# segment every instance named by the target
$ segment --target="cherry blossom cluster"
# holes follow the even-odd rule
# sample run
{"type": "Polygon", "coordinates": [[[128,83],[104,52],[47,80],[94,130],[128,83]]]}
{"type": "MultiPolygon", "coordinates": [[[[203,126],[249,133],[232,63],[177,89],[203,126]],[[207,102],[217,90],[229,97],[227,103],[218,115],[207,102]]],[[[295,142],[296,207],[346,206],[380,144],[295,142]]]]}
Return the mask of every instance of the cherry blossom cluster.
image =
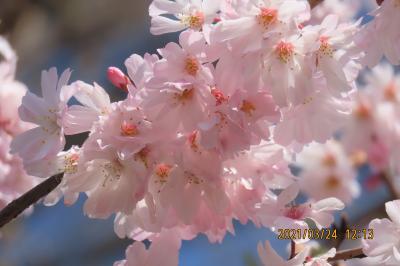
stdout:
{"type": "Polygon", "coordinates": [[[29,123],[22,122],[18,116],[17,110],[22,98],[27,90],[25,85],[15,79],[15,75],[17,59],[15,53],[10,46],[6,39],[0,36],[0,53],[3,59],[0,63],[0,150],[0,209],[4,208],[7,204],[37,184],[39,179],[27,175],[23,167],[22,162],[19,156],[10,154],[9,150],[12,138],[16,135],[32,127],[29,123]]]}
{"type": "MultiPolygon", "coordinates": [[[[11,153],[19,155],[28,174],[43,178],[64,172],[62,184],[45,199],[52,206],[63,196],[66,204],[73,204],[81,192],[87,195],[83,210],[88,217],[105,219],[115,214],[114,230],[119,237],[129,237],[135,241],[150,240],[152,244],[148,250],[141,242],[135,242],[126,251],[127,259],[114,265],[177,265],[181,241],[194,239],[198,234],[205,234],[211,242],[221,242],[227,232],[234,233],[233,220],[270,228],[274,233],[280,228],[308,229],[310,219],[319,229],[330,227],[334,220],[334,212],[342,209],[360,194],[360,184],[356,181],[358,161],[370,163],[376,172],[389,171],[396,173],[400,170],[400,126],[399,113],[400,81],[389,64],[378,65],[363,76],[366,85],[361,89],[356,80],[364,66],[374,67],[384,55],[393,65],[400,63],[399,0],[387,0],[370,15],[374,18],[367,24],[350,19],[358,9],[345,1],[333,1],[343,9],[334,9],[328,3],[311,10],[306,0],[154,0],[149,7],[152,34],[179,33],[179,41],[169,43],[156,54],[132,55],[124,62],[128,73],[111,66],[107,74],[113,85],[127,92],[126,100],[111,102],[106,90],[96,83],[90,84],[81,81],[69,82],[71,71],[67,69],[59,75],[54,67],[42,73],[42,98],[27,91],[18,110],[21,119],[34,125],[15,137],[11,145],[11,153]],[[82,146],[65,150],[65,136],[78,134],[90,132],[82,146]],[[300,192],[309,198],[301,202],[297,200],[300,192]],[[292,165],[301,169],[295,176],[292,165]],[[71,106],[71,98],[79,103],[71,106]]],[[[258,250],[264,265],[330,265],[327,260],[335,256],[335,248],[320,256],[311,256],[310,249],[306,248],[289,261],[278,256],[267,241],[264,246],[260,243],[258,250]]],[[[390,256],[376,246],[381,243],[366,243],[366,255],[381,256],[384,261],[400,258],[397,248],[390,256]]],[[[399,213],[389,202],[387,209],[395,231],[399,213]]],[[[390,234],[389,227],[379,225],[390,221],[373,220],[372,226],[380,226],[390,234]]],[[[19,83],[1,76],[2,82],[19,83]]],[[[4,67],[14,66],[9,61],[4,67]]]]}

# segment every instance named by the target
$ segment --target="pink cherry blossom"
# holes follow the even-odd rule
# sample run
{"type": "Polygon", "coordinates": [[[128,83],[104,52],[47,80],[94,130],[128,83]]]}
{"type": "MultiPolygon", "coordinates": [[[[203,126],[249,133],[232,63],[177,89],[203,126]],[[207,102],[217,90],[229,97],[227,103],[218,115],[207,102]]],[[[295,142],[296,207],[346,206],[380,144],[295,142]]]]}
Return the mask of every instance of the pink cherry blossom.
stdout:
{"type": "Polygon", "coordinates": [[[398,146],[400,135],[399,136],[398,104],[397,97],[399,89],[398,81],[398,77],[394,75],[393,70],[388,65],[381,65],[373,69],[372,72],[365,76],[368,85],[365,88],[354,93],[353,98],[353,110],[350,118],[344,126],[342,141],[346,150],[351,153],[359,151],[365,152],[368,156],[369,161],[378,171],[388,166],[392,160],[396,161],[397,155],[396,151],[398,146]]]}
{"type": "Polygon", "coordinates": [[[94,123],[110,113],[112,108],[109,96],[103,88],[96,83],[90,85],[81,81],[77,81],[65,87],[65,90],[69,90],[74,92],[73,96],[81,105],[74,105],[67,107],[62,119],[62,126],[66,135],[72,135],[88,131],[90,131],[94,125],[94,123]]]}
{"type": "Polygon", "coordinates": [[[145,189],[147,185],[146,175],[144,174],[146,170],[142,162],[136,160],[132,155],[121,153],[112,146],[93,143],[88,143],[83,148],[83,152],[79,159],[77,168],[67,179],[65,184],[67,193],[74,193],[85,192],[88,197],[84,206],[84,211],[89,217],[100,218],[106,218],[113,213],[119,212],[130,213],[134,209],[137,202],[144,197],[145,189]]]}
{"type": "Polygon", "coordinates": [[[379,263],[383,263],[383,265],[397,265],[400,261],[400,254],[399,250],[400,246],[399,236],[400,220],[400,215],[399,210],[400,202],[399,200],[396,200],[385,203],[386,211],[390,219],[385,218],[383,219],[375,219],[371,221],[369,225],[369,229],[373,229],[373,238],[363,240],[363,251],[368,257],[377,259],[379,263]]]}
{"type": "Polygon", "coordinates": [[[209,66],[203,64],[210,62],[209,61],[207,51],[207,45],[203,35],[200,32],[187,31],[180,33],[179,40],[179,45],[172,42],[167,44],[165,48],[157,50],[163,58],[154,65],[154,78],[153,83],[162,81],[177,82],[189,82],[193,83],[200,82],[212,83],[212,74],[209,66]]]}
{"type": "MultiPolygon", "coordinates": [[[[358,153],[365,155],[361,163],[370,163],[373,174],[392,173],[394,177],[400,173],[400,82],[392,66],[384,64],[360,75],[363,65],[374,66],[384,56],[393,64],[399,64],[399,0],[387,0],[371,14],[371,21],[361,27],[361,19],[354,23],[355,6],[349,1],[325,1],[313,10],[306,0],[155,0],[150,4],[151,32],[156,35],[180,31],[178,43],[170,42],[155,55],[131,55],[125,62],[126,72],[111,66],[105,74],[113,86],[126,91],[126,98],[112,103],[106,91],[98,83],[89,84],[79,80],[68,85],[70,70],[65,70],[59,78],[55,67],[42,73],[42,99],[29,91],[15,79],[16,55],[6,41],[0,37],[0,52],[4,58],[0,63],[0,100],[4,103],[0,107],[0,208],[36,183],[28,174],[45,178],[63,172],[62,183],[43,200],[46,205],[54,205],[63,197],[66,205],[75,203],[80,193],[86,194],[83,212],[91,218],[105,219],[115,214],[114,231],[120,238],[128,237],[136,241],[151,240],[148,250],[142,242],[134,242],[126,251],[126,259],[114,265],[178,265],[179,251],[182,240],[190,240],[203,233],[211,243],[222,242],[227,233],[235,234],[234,222],[251,223],[277,231],[284,228],[308,229],[310,219],[319,229],[332,226],[335,211],[343,210],[360,193],[351,156],[358,153]],[[64,150],[65,136],[79,134],[88,131],[88,137],[81,146],[64,150]]],[[[381,235],[364,241],[364,253],[383,265],[398,265],[400,259],[398,235],[398,201],[385,204],[390,219],[374,219],[369,226],[381,235]]],[[[327,266],[336,253],[334,247],[320,256],[311,256],[309,239],[297,239],[297,243],[308,243],[305,249],[290,260],[279,257],[268,242],[257,247],[264,265],[327,266]]]]}
{"type": "Polygon", "coordinates": [[[315,141],[321,143],[332,137],[334,133],[342,128],[346,123],[348,121],[351,110],[350,99],[337,99],[330,96],[328,92],[318,92],[305,97],[303,100],[302,104],[281,109],[282,115],[282,120],[274,129],[274,140],[279,144],[286,146],[296,143],[301,144],[306,144],[315,141]]]}
{"type": "Polygon", "coordinates": [[[276,0],[259,0],[246,3],[246,1],[239,1],[231,4],[231,7],[237,15],[234,17],[228,15],[222,14],[222,20],[217,25],[215,29],[211,34],[211,43],[229,42],[231,48],[240,52],[249,52],[260,51],[263,46],[263,39],[272,35],[279,35],[280,32],[287,30],[308,19],[310,15],[309,5],[305,2],[292,0],[288,1],[276,0]]]}
{"type": "Polygon", "coordinates": [[[149,13],[152,18],[150,32],[156,35],[172,32],[181,31],[185,29],[190,29],[198,31],[206,31],[211,25],[217,17],[217,13],[220,8],[220,0],[178,0],[174,1],[164,0],[153,0],[149,8],[149,13]],[[173,19],[163,15],[174,15],[173,19]]]}
{"type": "MultiPolygon", "coordinates": [[[[340,210],[344,208],[343,202],[336,198],[326,198],[316,202],[311,201],[301,204],[295,204],[293,203],[299,192],[298,184],[295,183],[286,188],[277,197],[273,194],[266,196],[260,206],[259,216],[263,225],[270,227],[277,232],[279,228],[306,229],[308,228],[308,224],[304,220],[307,218],[313,220],[318,228],[330,227],[334,219],[332,213],[333,211],[340,210]]],[[[304,239],[297,239],[296,242],[304,242],[304,239]]]]}
{"type": "MultiPolygon", "coordinates": [[[[26,86],[15,79],[15,75],[17,58],[15,53],[6,39],[0,36],[0,53],[4,60],[0,60],[0,151],[0,210],[9,203],[38,184],[39,180],[36,178],[27,174],[20,157],[9,152],[12,139],[16,135],[32,128],[32,124],[21,121],[18,115],[18,107],[21,103],[23,96],[27,91],[26,86]]],[[[29,213],[32,209],[31,207],[24,212],[29,213]]]]}
{"type": "Polygon", "coordinates": [[[61,120],[67,106],[67,102],[70,97],[69,92],[64,89],[70,77],[70,70],[64,71],[59,80],[56,68],[52,68],[48,71],[42,71],[42,87],[43,99],[28,91],[22,99],[22,104],[19,109],[20,116],[23,121],[30,122],[38,126],[23,133],[15,137],[11,145],[11,149],[12,153],[17,153],[26,161],[38,161],[45,158],[56,156],[58,152],[63,149],[65,142],[61,120]]]}
{"type": "Polygon", "coordinates": [[[357,197],[360,193],[360,187],[356,179],[357,175],[348,156],[339,142],[331,140],[324,144],[319,144],[313,143],[306,147],[302,152],[298,154],[297,161],[298,164],[302,169],[299,176],[301,177],[301,188],[307,195],[316,200],[320,200],[326,197],[334,197],[339,199],[346,203],[351,202],[353,198],[357,197]]]}
{"type": "Polygon", "coordinates": [[[162,233],[157,236],[154,236],[151,244],[149,249],[146,249],[145,245],[140,242],[136,242],[129,246],[126,252],[126,259],[122,261],[115,262],[113,266],[157,266],[161,265],[170,266],[178,266],[179,255],[178,253],[181,246],[181,242],[174,231],[170,232],[167,231],[162,233]]]}
{"type": "Polygon", "coordinates": [[[361,30],[358,37],[357,42],[361,49],[364,50],[366,55],[364,61],[367,66],[372,67],[379,63],[380,60],[384,55],[390,63],[396,65],[400,64],[400,49],[397,44],[400,39],[400,34],[396,26],[400,23],[400,19],[397,12],[400,10],[400,5],[398,0],[386,0],[370,14],[375,18],[364,26],[361,30]]]}
{"type": "MultiPolygon", "coordinates": [[[[329,15],[333,14],[339,16],[340,22],[347,22],[354,18],[357,14],[357,12],[362,4],[363,3],[350,0],[331,0],[327,1],[324,1],[320,3],[315,7],[311,10],[311,19],[307,22],[312,25],[319,24],[329,15]]],[[[372,6],[375,1],[371,0],[367,0],[368,6],[372,6]]]]}
{"type": "Polygon", "coordinates": [[[142,57],[136,54],[132,54],[129,58],[125,60],[125,65],[127,69],[128,74],[131,80],[135,84],[128,84],[128,89],[131,95],[135,95],[136,90],[140,90],[145,88],[146,83],[154,76],[154,65],[160,58],[156,55],[145,54],[144,57],[142,57]]]}
{"type": "Polygon", "coordinates": [[[10,144],[12,137],[0,128],[0,209],[4,208],[6,205],[39,183],[38,179],[28,175],[26,173],[23,166],[22,161],[17,155],[13,155],[8,152],[10,144]]]}
{"type": "Polygon", "coordinates": [[[325,79],[328,87],[332,93],[338,95],[338,93],[351,90],[354,81],[357,77],[361,65],[357,62],[360,55],[354,54],[349,54],[349,48],[354,47],[353,36],[354,36],[361,21],[359,21],[353,24],[339,24],[339,15],[329,15],[323,20],[321,24],[316,26],[303,28],[309,43],[305,44],[310,46],[308,52],[312,54],[310,59],[314,64],[315,70],[320,71],[325,79]]]}
{"type": "Polygon", "coordinates": [[[257,247],[259,256],[264,266],[299,266],[304,265],[305,260],[308,255],[309,250],[308,249],[304,249],[293,258],[289,260],[284,259],[277,254],[272,247],[269,241],[266,241],[264,247],[260,242],[257,247]]]}
{"type": "Polygon", "coordinates": [[[0,36],[0,52],[4,59],[0,63],[0,101],[7,104],[0,105],[0,128],[9,134],[13,136],[22,132],[32,127],[30,123],[23,122],[18,116],[18,107],[21,103],[23,97],[27,90],[26,86],[22,83],[16,80],[15,79],[15,74],[17,58],[15,53],[6,39],[0,36]]]}

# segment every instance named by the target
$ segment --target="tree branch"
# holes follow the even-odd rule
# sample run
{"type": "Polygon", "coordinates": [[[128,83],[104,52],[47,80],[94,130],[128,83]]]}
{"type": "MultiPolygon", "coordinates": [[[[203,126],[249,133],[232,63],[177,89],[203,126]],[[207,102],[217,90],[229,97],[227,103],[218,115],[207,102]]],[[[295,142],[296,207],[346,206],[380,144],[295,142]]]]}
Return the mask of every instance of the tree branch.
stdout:
{"type": "Polygon", "coordinates": [[[15,218],[25,210],[42,198],[47,195],[57,187],[61,182],[63,178],[63,173],[61,173],[50,177],[21,196],[8,204],[7,206],[0,211],[0,228],[1,228],[15,218]]]}
{"type": "Polygon", "coordinates": [[[362,248],[356,248],[354,249],[345,250],[337,252],[335,256],[332,258],[328,259],[328,262],[332,262],[342,260],[347,260],[355,258],[363,258],[367,256],[363,253],[362,248]]]}
{"type": "Polygon", "coordinates": [[[335,242],[334,245],[335,248],[338,249],[345,238],[346,230],[348,227],[348,218],[346,214],[342,213],[340,224],[337,227],[335,224],[333,228],[337,230],[339,234],[338,233],[338,237],[335,242]]]}
{"type": "Polygon", "coordinates": [[[292,239],[291,244],[291,250],[289,258],[290,259],[294,258],[296,255],[296,244],[292,239]]]}
{"type": "Polygon", "coordinates": [[[319,4],[323,2],[323,0],[308,0],[309,3],[311,8],[312,9],[318,5],[319,4]]]}
{"type": "Polygon", "coordinates": [[[388,173],[384,172],[382,172],[380,176],[383,181],[386,185],[390,193],[392,198],[395,199],[399,199],[400,197],[400,195],[395,186],[392,179],[388,173]]]}

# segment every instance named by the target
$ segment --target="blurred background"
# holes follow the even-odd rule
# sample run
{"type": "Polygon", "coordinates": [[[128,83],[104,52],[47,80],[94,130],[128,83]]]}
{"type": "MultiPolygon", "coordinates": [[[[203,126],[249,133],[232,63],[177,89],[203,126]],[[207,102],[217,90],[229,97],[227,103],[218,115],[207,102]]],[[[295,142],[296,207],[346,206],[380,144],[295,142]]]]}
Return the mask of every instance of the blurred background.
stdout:
{"type": "MultiPolygon", "coordinates": [[[[150,22],[147,10],[151,0],[71,0],[65,1],[43,0],[0,0],[0,34],[7,37],[19,56],[17,79],[25,83],[31,91],[40,94],[40,70],[56,66],[59,72],[68,67],[73,70],[72,80],[82,80],[89,83],[96,81],[108,90],[114,101],[124,97],[124,93],[114,88],[107,80],[105,75],[107,67],[112,65],[125,69],[123,65],[125,59],[134,53],[142,55],[147,52],[153,53],[168,42],[177,40],[177,35],[153,36],[149,34],[150,22]]],[[[109,265],[125,257],[125,249],[132,241],[125,239],[120,239],[113,233],[113,218],[106,220],[90,220],[82,214],[83,196],[74,206],[66,207],[61,203],[53,207],[36,206],[32,215],[15,221],[5,227],[0,238],[0,266],[17,265],[25,266],[67,265],[65,266],[109,265]]],[[[282,256],[287,257],[288,241],[276,240],[276,236],[268,230],[256,228],[252,225],[235,224],[236,236],[228,235],[222,244],[209,244],[205,236],[200,236],[193,241],[184,242],[180,255],[180,265],[187,266],[213,265],[250,266],[260,265],[257,254],[257,242],[269,239],[282,256]]],[[[382,205],[389,197],[386,189],[383,185],[369,189],[365,189],[361,197],[345,210],[350,214],[350,224],[362,225],[368,223],[372,214],[376,217],[384,216],[382,205]]],[[[364,169],[359,178],[363,183],[368,169],[364,169]]],[[[79,138],[69,139],[69,144],[82,142],[79,138]]],[[[358,245],[354,241],[343,246],[358,245]]]]}

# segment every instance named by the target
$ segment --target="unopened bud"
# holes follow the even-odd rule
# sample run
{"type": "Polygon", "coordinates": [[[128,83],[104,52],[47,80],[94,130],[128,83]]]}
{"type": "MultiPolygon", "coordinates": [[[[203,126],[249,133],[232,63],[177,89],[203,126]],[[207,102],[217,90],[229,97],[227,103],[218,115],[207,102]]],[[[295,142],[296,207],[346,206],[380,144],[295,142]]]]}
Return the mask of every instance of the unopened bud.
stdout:
{"type": "Polygon", "coordinates": [[[112,84],[118,88],[122,89],[126,91],[128,90],[127,88],[130,83],[131,85],[131,82],[128,76],[125,75],[119,68],[115,67],[109,67],[107,71],[107,76],[109,80],[112,84]]]}

